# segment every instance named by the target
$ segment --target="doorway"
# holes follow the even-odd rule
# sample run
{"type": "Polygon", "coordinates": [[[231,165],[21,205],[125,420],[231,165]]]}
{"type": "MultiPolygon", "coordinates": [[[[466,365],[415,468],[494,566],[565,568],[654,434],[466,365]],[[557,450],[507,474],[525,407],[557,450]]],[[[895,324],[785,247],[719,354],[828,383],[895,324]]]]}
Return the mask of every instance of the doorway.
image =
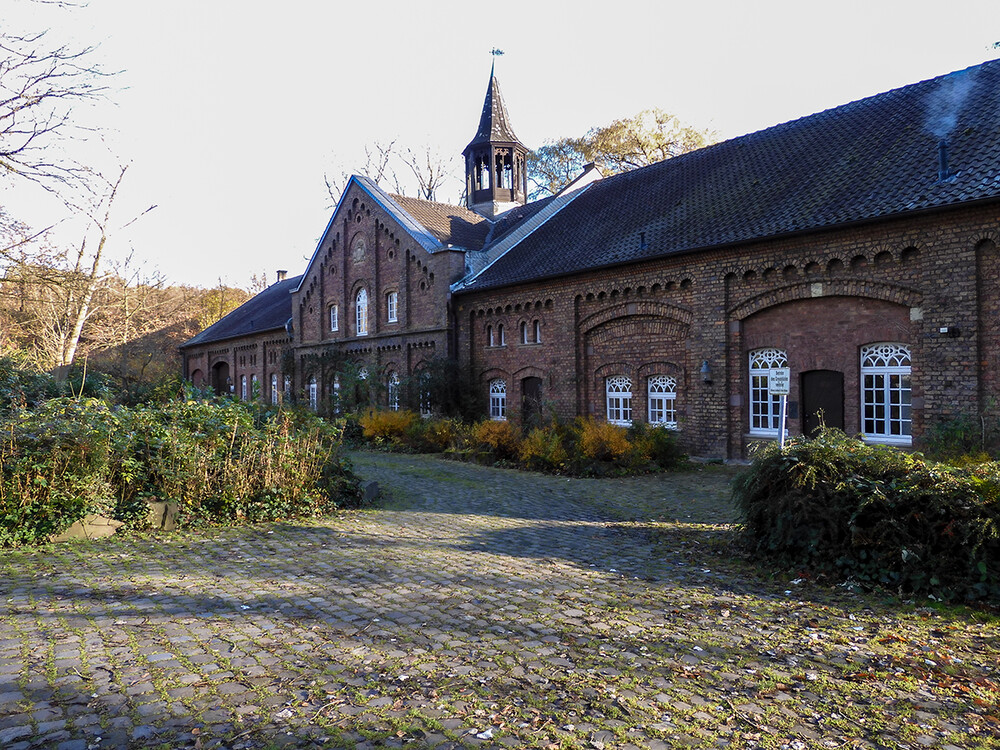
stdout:
{"type": "Polygon", "coordinates": [[[801,373],[802,428],[803,436],[812,436],[816,429],[823,426],[844,430],[844,375],[841,371],[821,370],[814,370],[801,373]]]}
{"type": "Polygon", "coordinates": [[[539,377],[527,377],[522,380],[522,424],[529,426],[536,426],[540,423],[542,408],[542,379],[539,377]]]}

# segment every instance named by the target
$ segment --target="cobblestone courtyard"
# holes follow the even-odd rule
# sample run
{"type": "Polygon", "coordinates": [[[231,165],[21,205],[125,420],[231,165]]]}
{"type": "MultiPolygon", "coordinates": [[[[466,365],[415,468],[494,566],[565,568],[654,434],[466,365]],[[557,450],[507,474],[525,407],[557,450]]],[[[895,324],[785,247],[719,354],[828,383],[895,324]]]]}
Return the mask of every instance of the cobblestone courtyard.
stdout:
{"type": "Polygon", "coordinates": [[[981,612],[899,603],[789,576],[771,577],[740,560],[729,547],[728,470],[712,467],[673,476],[574,481],[413,456],[355,454],[359,474],[377,480],[387,495],[376,509],[350,512],[317,524],[277,525],[76,544],[4,553],[0,565],[0,746],[3,750],[113,748],[429,747],[654,748],[681,746],[788,747],[1000,747],[997,698],[999,639],[996,618],[981,612]]]}

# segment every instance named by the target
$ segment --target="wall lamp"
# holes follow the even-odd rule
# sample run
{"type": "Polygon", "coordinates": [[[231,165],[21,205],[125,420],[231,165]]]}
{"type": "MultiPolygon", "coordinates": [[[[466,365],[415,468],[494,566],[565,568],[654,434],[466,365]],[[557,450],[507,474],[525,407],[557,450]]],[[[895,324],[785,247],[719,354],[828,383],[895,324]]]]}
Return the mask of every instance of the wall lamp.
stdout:
{"type": "Polygon", "coordinates": [[[701,366],[700,371],[701,376],[704,383],[710,385],[713,383],[712,373],[712,369],[710,364],[708,360],[704,360],[701,366]]]}

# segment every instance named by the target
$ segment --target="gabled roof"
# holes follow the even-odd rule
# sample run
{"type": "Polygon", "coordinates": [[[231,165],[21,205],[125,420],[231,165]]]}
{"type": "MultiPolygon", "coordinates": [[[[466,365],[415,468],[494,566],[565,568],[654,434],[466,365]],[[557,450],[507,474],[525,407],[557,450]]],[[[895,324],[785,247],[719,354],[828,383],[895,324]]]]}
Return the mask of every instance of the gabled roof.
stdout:
{"type": "Polygon", "coordinates": [[[478,128],[475,136],[463,152],[464,155],[473,147],[492,142],[515,143],[521,143],[513,131],[507,111],[500,90],[499,83],[491,69],[490,79],[478,128]]]}
{"type": "Polygon", "coordinates": [[[482,272],[466,289],[484,289],[714,247],[952,206],[973,201],[1000,198],[1000,61],[993,61],[959,72],[893,90],[597,182],[482,272]],[[949,174],[940,180],[938,143],[947,137],[949,174]]]}
{"type": "Polygon", "coordinates": [[[482,216],[463,207],[391,194],[392,199],[419,224],[434,236],[443,245],[469,250],[478,250],[482,248],[490,229],[490,223],[482,216]]]}
{"type": "Polygon", "coordinates": [[[301,278],[297,276],[273,284],[204,330],[181,345],[181,349],[213,342],[275,330],[284,329],[287,322],[292,316],[291,292],[296,288],[301,278]]]}

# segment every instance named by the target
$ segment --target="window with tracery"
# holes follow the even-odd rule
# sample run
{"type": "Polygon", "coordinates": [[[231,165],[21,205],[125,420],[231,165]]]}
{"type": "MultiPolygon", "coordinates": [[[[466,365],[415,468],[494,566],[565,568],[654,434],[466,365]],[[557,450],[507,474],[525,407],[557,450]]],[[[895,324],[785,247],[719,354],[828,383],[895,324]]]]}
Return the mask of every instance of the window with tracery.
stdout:
{"type": "Polygon", "coordinates": [[[632,422],[632,382],[630,378],[620,375],[606,378],[607,421],[614,424],[629,426],[632,422]]]}
{"type": "Polygon", "coordinates": [[[398,411],[400,407],[400,379],[398,373],[393,371],[389,373],[387,380],[387,396],[389,409],[393,411],[398,411]]]}
{"type": "Polygon", "coordinates": [[[677,413],[676,408],[677,382],[674,377],[662,375],[648,377],[647,387],[648,423],[658,425],[672,429],[677,429],[677,413]]]}
{"type": "Polygon", "coordinates": [[[507,416],[506,411],[507,388],[505,379],[498,378],[490,381],[490,418],[494,420],[506,420],[507,416]]]}
{"type": "Polygon", "coordinates": [[[880,442],[909,445],[911,441],[911,354],[909,346],[896,343],[877,343],[861,347],[861,370],[862,432],[865,437],[880,442]]]}
{"type": "Polygon", "coordinates": [[[774,348],[763,348],[749,352],[750,406],[750,421],[749,430],[751,434],[778,436],[780,417],[780,397],[769,394],[769,371],[774,368],[787,368],[787,355],[785,351],[774,348]]]}

